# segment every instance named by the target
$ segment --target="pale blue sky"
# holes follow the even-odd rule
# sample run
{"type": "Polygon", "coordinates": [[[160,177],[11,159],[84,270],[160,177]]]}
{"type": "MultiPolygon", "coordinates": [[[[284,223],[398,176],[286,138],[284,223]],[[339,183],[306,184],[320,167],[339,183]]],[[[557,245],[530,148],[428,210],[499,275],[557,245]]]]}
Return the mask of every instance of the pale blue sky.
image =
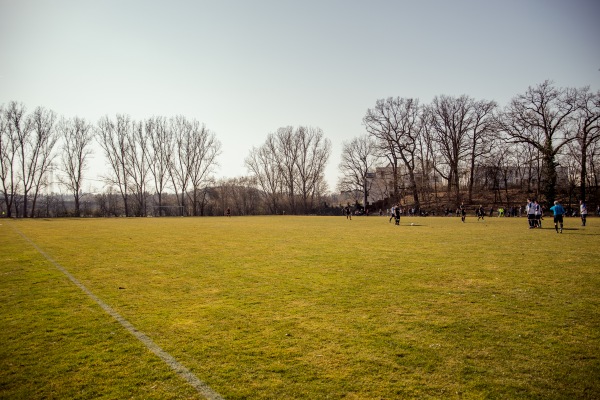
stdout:
{"type": "MultiPolygon", "coordinates": [[[[496,100],[503,107],[512,97],[549,78],[559,86],[579,87],[587,85],[600,90],[600,0],[547,0],[298,1],[130,1],[0,0],[0,105],[13,100],[25,103],[29,110],[42,105],[66,117],[82,116],[95,124],[101,116],[125,113],[138,120],[155,115],[170,116],[181,114],[205,123],[224,145],[217,177],[233,177],[247,174],[242,162],[253,146],[261,146],[268,134],[283,126],[309,125],[321,128],[334,145],[326,176],[331,189],[335,188],[342,143],[364,133],[362,118],[377,99],[394,96],[419,98],[422,103],[429,103],[435,95],[468,95],[478,99],[496,100]]],[[[102,164],[99,150],[90,176],[96,176],[102,164]]]]}

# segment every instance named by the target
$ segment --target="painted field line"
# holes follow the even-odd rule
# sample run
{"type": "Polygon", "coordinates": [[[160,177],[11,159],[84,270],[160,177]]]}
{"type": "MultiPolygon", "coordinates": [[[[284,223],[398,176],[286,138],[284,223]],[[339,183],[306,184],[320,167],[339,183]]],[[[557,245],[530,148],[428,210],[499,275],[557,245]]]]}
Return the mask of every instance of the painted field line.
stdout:
{"type": "Polygon", "coordinates": [[[71,281],[93,300],[107,313],[115,319],[127,330],[140,341],[152,352],[165,362],[168,366],[197,390],[202,395],[209,400],[225,400],[221,396],[202,381],[192,372],[154,342],[146,335],[138,330],[128,321],[122,316],[94,294],[76,278],[38,246],[24,234],[10,224],[12,229],[16,232],[71,281]]]}

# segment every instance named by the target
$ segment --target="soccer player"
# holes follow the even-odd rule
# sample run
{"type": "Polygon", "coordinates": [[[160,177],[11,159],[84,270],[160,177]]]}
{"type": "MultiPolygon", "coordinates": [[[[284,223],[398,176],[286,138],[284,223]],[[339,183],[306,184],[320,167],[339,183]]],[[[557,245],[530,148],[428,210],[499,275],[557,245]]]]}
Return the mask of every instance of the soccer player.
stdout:
{"type": "Polygon", "coordinates": [[[466,217],[466,210],[464,206],[464,203],[461,203],[459,210],[460,210],[461,220],[464,224],[466,217]]]}
{"type": "Polygon", "coordinates": [[[477,213],[478,221],[481,219],[482,220],[484,220],[485,212],[482,206],[480,205],[476,213],[477,213]]]}
{"type": "Polygon", "coordinates": [[[345,209],[346,218],[350,220],[352,219],[351,216],[351,210],[350,206],[346,206],[345,209]]]}
{"type": "Polygon", "coordinates": [[[565,212],[564,208],[563,208],[558,201],[554,201],[554,205],[549,209],[553,212],[554,218],[554,224],[556,232],[559,233],[559,229],[558,224],[560,224],[560,232],[562,235],[563,227],[563,216],[565,212]]]}
{"type": "Polygon", "coordinates": [[[535,226],[538,228],[542,228],[542,206],[536,201],[534,201],[535,219],[535,226]]]}
{"type": "Polygon", "coordinates": [[[529,225],[529,229],[533,229],[535,226],[534,227],[535,219],[535,207],[533,202],[529,199],[527,199],[526,211],[529,225]]]}
{"type": "Polygon", "coordinates": [[[580,215],[582,222],[582,226],[586,226],[586,222],[587,214],[588,214],[587,207],[584,201],[582,199],[580,202],[580,215]]]}

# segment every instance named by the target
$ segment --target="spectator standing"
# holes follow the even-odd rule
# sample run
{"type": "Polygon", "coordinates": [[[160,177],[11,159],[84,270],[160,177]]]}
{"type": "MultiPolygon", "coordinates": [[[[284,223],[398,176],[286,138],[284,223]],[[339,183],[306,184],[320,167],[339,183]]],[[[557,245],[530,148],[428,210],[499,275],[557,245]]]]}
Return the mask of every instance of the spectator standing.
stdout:
{"type": "Polygon", "coordinates": [[[587,212],[587,207],[584,201],[582,199],[580,202],[580,215],[582,223],[582,226],[586,226],[586,222],[588,211],[587,212]]]}

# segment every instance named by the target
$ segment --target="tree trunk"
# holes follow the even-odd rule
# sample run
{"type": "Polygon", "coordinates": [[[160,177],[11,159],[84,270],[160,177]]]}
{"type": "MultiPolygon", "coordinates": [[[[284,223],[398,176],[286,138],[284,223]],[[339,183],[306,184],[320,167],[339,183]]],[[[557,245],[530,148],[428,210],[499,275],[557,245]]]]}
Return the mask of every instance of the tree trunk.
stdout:
{"type": "Polygon", "coordinates": [[[554,159],[554,155],[551,142],[549,142],[546,146],[545,150],[543,154],[542,171],[542,192],[548,205],[552,203],[555,199],[556,195],[556,184],[557,180],[556,165],[554,159]]]}

